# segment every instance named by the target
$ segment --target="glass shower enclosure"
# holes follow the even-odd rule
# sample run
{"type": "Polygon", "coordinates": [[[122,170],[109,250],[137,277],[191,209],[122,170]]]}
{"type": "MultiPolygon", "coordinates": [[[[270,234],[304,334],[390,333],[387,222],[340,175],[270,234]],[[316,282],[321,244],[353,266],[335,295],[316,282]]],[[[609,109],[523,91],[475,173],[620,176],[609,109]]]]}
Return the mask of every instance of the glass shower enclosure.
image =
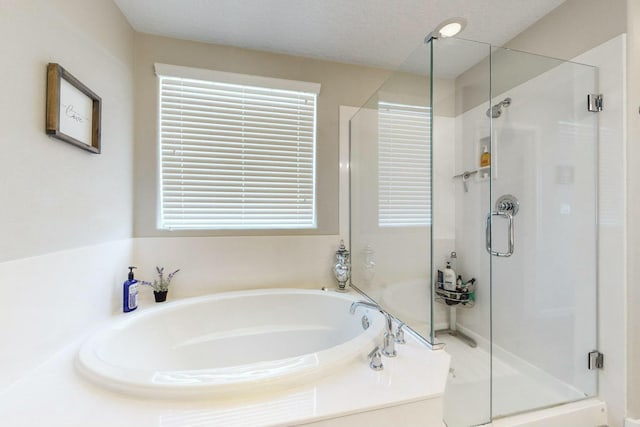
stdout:
{"type": "Polygon", "coordinates": [[[588,353],[596,348],[597,207],[597,115],[587,109],[587,95],[597,93],[597,68],[455,38],[441,38],[422,43],[357,112],[350,121],[350,176],[352,284],[410,327],[430,345],[443,343],[453,359],[445,396],[445,420],[449,427],[479,425],[495,418],[594,396],[597,392],[597,374],[587,366],[588,353]]]}

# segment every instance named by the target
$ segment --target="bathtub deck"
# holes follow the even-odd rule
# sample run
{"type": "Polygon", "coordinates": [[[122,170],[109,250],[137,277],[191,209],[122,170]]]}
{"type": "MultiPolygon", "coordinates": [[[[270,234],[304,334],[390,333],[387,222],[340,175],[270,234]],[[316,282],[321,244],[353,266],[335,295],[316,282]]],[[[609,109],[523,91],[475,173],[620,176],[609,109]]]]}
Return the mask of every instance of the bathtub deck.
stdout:
{"type": "MultiPolygon", "coordinates": [[[[262,426],[278,426],[304,424],[331,425],[330,419],[348,419],[358,414],[366,415],[383,408],[404,405],[409,408],[419,402],[433,402],[432,411],[405,411],[403,415],[408,416],[414,412],[424,421],[425,413],[442,419],[442,398],[451,356],[442,351],[432,352],[408,335],[407,345],[398,346],[398,358],[384,358],[385,370],[377,372],[370,369],[363,358],[314,383],[288,390],[253,396],[245,399],[185,401],[141,399],[107,391],[80,377],[73,367],[73,360],[81,341],[73,343],[29,374],[0,392],[0,426],[31,427],[40,425],[65,427],[74,426],[111,427],[116,425],[141,427],[262,426]]],[[[429,421],[428,426],[441,427],[441,421],[429,421]]],[[[384,425],[367,423],[368,426],[384,425]]]]}

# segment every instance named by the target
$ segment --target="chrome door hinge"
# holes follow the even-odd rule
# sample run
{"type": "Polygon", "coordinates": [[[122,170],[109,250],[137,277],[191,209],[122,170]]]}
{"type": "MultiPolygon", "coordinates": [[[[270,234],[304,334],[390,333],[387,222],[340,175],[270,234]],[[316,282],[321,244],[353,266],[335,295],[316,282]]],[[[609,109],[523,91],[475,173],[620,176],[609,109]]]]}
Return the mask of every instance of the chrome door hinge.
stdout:
{"type": "Polygon", "coordinates": [[[593,112],[599,112],[603,110],[603,95],[601,94],[588,94],[587,97],[587,107],[588,111],[593,112]]]}
{"type": "Polygon", "coordinates": [[[595,350],[588,353],[588,369],[591,370],[599,369],[603,369],[604,365],[604,355],[598,351],[596,350],[595,350]]]}

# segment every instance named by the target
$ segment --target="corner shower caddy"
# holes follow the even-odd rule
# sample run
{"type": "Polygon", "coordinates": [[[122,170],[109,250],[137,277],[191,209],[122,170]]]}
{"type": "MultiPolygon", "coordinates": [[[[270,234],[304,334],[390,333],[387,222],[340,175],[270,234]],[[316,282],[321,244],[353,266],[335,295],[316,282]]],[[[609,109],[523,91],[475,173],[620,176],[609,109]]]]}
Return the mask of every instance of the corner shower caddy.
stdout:
{"type": "Polygon", "coordinates": [[[467,308],[472,308],[475,304],[474,294],[475,292],[475,284],[468,286],[466,290],[462,291],[449,291],[439,287],[443,284],[438,283],[438,289],[436,289],[436,299],[440,302],[444,303],[450,306],[458,305],[459,304],[467,308]]]}
{"type": "Polygon", "coordinates": [[[437,281],[437,287],[435,291],[435,301],[445,304],[449,307],[449,327],[445,329],[435,330],[434,336],[445,334],[457,337],[471,347],[476,347],[477,343],[474,339],[457,330],[457,307],[472,308],[475,304],[475,290],[477,281],[474,280],[472,284],[468,286],[463,291],[451,291],[444,289],[444,284],[437,281]]]}

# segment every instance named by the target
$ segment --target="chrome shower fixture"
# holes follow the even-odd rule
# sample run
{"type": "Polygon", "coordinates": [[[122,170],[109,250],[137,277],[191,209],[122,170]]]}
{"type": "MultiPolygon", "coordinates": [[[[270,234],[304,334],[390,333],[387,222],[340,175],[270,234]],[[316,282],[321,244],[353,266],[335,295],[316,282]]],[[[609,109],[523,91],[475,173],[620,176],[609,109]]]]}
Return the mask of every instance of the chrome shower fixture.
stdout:
{"type": "Polygon", "coordinates": [[[511,98],[508,97],[503,100],[487,110],[486,113],[487,116],[493,118],[497,118],[501,116],[503,107],[509,107],[511,103],[511,98]]]}

